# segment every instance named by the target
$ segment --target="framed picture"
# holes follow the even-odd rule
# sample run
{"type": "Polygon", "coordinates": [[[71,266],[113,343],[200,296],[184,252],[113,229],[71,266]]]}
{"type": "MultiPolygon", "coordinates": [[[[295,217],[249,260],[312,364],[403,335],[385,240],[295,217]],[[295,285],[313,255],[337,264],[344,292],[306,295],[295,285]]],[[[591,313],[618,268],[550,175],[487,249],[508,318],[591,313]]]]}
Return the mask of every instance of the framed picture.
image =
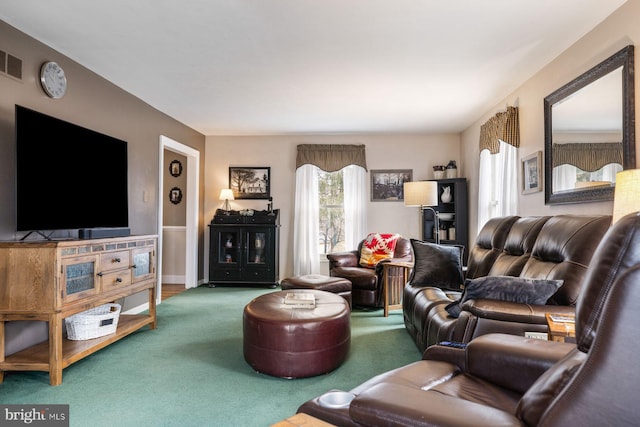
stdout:
{"type": "Polygon", "coordinates": [[[177,160],[174,160],[170,163],[169,168],[170,173],[173,177],[177,177],[181,175],[183,168],[181,162],[177,160]]]}
{"type": "Polygon", "coordinates": [[[182,193],[181,189],[177,187],[173,187],[170,191],[169,194],[169,198],[170,202],[174,204],[178,204],[181,202],[182,198],[182,193]]]}
{"type": "Polygon", "coordinates": [[[270,199],[270,167],[229,167],[229,187],[233,192],[235,199],[270,199]]]}
{"type": "Polygon", "coordinates": [[[370,170],[371,182],[371,201],[403,201],[404,197],[403,186],[404,182],[411,182],[413,173],[411,169],[395,169],[393,170],[370,170]]]}
{"type": "Polygon", "coordinates": [[[522,194],[528,194],[538,192],[542,190],[542,151],[537,152],[522,158],[522,184],[523,182],[522,194]]]}

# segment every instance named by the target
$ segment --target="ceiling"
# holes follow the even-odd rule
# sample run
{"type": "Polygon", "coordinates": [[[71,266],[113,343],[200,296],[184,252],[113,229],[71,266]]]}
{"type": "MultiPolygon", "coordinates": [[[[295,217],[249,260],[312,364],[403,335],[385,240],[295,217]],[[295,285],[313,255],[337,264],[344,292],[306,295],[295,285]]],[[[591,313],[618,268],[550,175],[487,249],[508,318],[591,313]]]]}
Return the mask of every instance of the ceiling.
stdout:
{"type": "Polygon", "coordinates": [[[3,3],[0,14],[2,20],[59,51],[161,111],[206,135],[255,135],[259,134],[461,132],[624,3],[625,0],[296,0],[111,0],[97,3],[84,0],[23,0],[3,3]]]}

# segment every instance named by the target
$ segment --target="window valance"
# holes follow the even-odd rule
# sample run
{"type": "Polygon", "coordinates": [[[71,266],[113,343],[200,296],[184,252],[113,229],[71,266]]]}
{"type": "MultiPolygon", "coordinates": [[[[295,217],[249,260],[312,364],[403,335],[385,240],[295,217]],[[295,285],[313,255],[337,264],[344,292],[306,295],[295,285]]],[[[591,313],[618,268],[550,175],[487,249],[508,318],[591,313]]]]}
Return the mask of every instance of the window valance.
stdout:
{"type": "Polygon", "coordinates": [[[517,148],[520,146],[519,127],[519,113],[517,107],[508,107],[506,111],[498,113],[481,126],[479,146],[481,151],[485,149],[489,150],[491,154],[495,154],[499,152],[499,139],[517,148]]]}
{"type": "Polygon", "coordinates": [[[365,150],[365,145],[331,144],[301,144],[297,146],[296,169],[305,164],[312,164],[327,172],[335,172],[340,170],[349,165],[357,165],[367,170],[365,150]]]}
{"type": "Polygon", "coordinates": [[[621,142],[605,142],[601,143],[573,143],[553,144],[552,148],[553,154],[553,160],[552,167],[560,166],[564,164],[570,164],[584,171],[591,172],[597,171],[608,164],[615,163],[623,165],[623,148],[621,142]]]}

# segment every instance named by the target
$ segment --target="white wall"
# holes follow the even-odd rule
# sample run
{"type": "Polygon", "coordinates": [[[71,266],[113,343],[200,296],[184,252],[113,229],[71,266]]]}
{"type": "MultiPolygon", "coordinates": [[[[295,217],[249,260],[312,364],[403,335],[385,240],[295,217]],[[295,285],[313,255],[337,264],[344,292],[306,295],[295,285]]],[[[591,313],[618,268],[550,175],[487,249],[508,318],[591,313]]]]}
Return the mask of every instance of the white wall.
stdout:
{"type": "MultiPolygon", "coordinates": [[[[208,136],[206,140],[205,171],[205,221],[210,221],[216,209],[221,207],[223,202],[217,200],[221,188],[228,187],[228,166],[271,166],[271,192],[275,209],[280,209],[281,220],[280,239],[280,278],[289,276],[293,273],[292,252],[296,148],[298,144],[364,144],[366,148],[368,169],[413,169],[413,180],[432,179],[432,165],[445,164],[450,160],[457,160],[460,176],[464,176],[464,162],[460,162],[460,138],[459,134],[433,135],[407,134],[391,135],[293,135],[271,136],[208,136]]],[[[371,231],[399,233],[404,236],[419,238],[419,213],[417,208],[406,208],[402,202],[369,202],[368,207],[368,227],[371,231]]],[[[237,200],[230,203],[233,209],[267,209],[267,200],[237,200]]],[[[210,252],[206,242],[206,254],[210,252]]]]}
{"type": "MultiPolygon", "coordinates": [[[[544,120],[543,101],[546,96],[604,60],[624,47],[640,39],[640,27],[638,23],[640,16],[640,1],[629,1],[599,25],[536,74],[517,90],[497,104],[488,108],[486,113],[461,134],[462,157],[469,180],[470,202],[470,238],[477,235],[477,214],[479,139],[480,126],[498,111],[504,111],[507,105],[519,105],[521,145],[519,152],[521,158],[538,151],[544,151],[544,120]]],[[[519,215],[554,215],[567,213],[578,214],[612,214],[612,202],[602,202],[548,206],[544,205],[544,191],[519,197],[519,215]]],[[[638,64],[640,53],[636,51],[635,58],[636,113],[640,111],[640,94],[638,94],[638,64]]],[[[640,150],[636,149],[637,165],[640,165],[640,150]]],[[[636,134],[638,135],[639,126],[636,120],[636,134]]],[[[519,188],[521,188],[521,177],[519,177],[519,188]]]]}

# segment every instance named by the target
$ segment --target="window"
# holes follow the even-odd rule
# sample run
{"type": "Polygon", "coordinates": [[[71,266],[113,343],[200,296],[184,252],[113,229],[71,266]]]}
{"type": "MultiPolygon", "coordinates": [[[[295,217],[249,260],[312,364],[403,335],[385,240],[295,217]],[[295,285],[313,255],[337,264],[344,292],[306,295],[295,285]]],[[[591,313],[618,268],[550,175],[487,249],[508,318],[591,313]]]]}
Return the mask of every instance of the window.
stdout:
{"type": "Polygon", "coordinates": [[[487,150],[482,150],[480,154],[479,179],[478,200],[478,230],[481,230],[487,221],[492,218],[502,216],[517,215],[517,148],[500,140],[499,142],[500,150],[493,155],[487,150]]]}
{"type": "Polygon", "coordinates": [[[593,185],[609,185],[616,180],[616,174],[623,170],[622,165],[615,163],[611,163],[593,172],[585,171],[575,166],[568,164],[553,167],[553,192],[571,190],[575,188],[584,188],[593,185]]]}
{"type": "Polygon", "coordinates": [[[324,172],[316,166],[306,164],[296,170],[296,188],[294,230],[294,275],[319,274],[321,254],[355,249],[358,242],[366,236],[366,170],[359,166],[350,165],[336,172],[324,172]]]}
{"type": "Polygon", "coordinates": [[[517,167],[518,148],[520,144],[519,135],[519,115],[517,107],[508,107],[506,112],[498,113],[481,126],[480,135],[480,153],[478,203],[478,230],[480,230],[489,219],[499,216],[517,215],[518,194],[517,185],[518,180],[517,167]]]}
{"type": "Polygon", "coordinates": [[[319,243],[318,254],[324,254],[346,250],[345,243],[344,184],[343,175],[342,171],[336,172],[327,172],[320,170],[318,175],[319,193],[319,243]]]}

